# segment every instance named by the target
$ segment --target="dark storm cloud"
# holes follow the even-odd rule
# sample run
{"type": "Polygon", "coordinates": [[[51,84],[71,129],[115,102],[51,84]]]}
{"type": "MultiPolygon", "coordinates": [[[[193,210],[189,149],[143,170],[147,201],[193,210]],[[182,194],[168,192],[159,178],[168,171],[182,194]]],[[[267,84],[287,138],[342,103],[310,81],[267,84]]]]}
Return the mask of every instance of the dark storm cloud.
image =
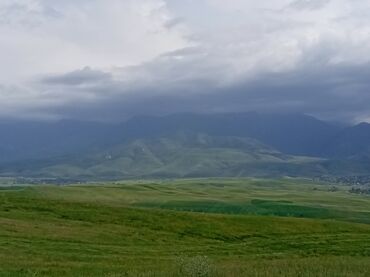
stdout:
{"type": "Polygon", "coordinates": [[[90,67],[86,67],[81,70],[77,70],[72,72],[60,75],[50,76],[46,77],[42,80],[44,84],[55,85],[65,85],[69,86],[76,85],[82,85],[92,83],[97,83],[102,81],[106,81],[111,79],[111,74],[96,70],[92,70],[90,67]]]}
{"type": "MultiPolygon", "coordinates": [[[[269,73],[263,74],[252,80],[247,80],[223,86],[215,86],[213,82],[207,79],[195,78],[191,79],[192,75],[187,75],[187,69],[171,65],[172,79],[168,79],[168,69],[164,70],[163,79],[159,78],[160,74],[156,74],[157,79],[144,81],[140,84],[127,82],[110,80],[89,88],[98,96],[99,101],[93,101],[86,104],[79,103],[61,108],[58,112],[78,118],[94,118],[98,120],[106,120],[121,121],[136,115],[154,114],[159,115],[180,112],[230,112],[259,110],[257,111],[307,113],[329,120],[346,121],[360,120],[369,116],[368,102],[370,104],[370,64],[356,65],[329,65],[315,64],[284,73],[269,73]]],[[[158,71],[158,63],[155,63],[155,68],[151,69],[158,71]]],[[[82,94],[82,88],[74,87],[82,94]]],[[[137,72],[145,69],[135,68],[137,72]]]]}
{"type": "Polygon", "coordinates": [[[300,112],[312,114],[327,119],[334,120],[349,121],[369,117],[369,111],[368,107],[370,102],[370,64],[363,65],[321,66],[306,67],[290,72],[264,75],[250,83],[240,84],[234,87],[230,96],[238,101],[228,101],[228,97],[223,94],[219,94],[218,102],[230,104],[229,110],[234,106],[243,103],[247,109],[256,110],[295,112],[300,112]]]}

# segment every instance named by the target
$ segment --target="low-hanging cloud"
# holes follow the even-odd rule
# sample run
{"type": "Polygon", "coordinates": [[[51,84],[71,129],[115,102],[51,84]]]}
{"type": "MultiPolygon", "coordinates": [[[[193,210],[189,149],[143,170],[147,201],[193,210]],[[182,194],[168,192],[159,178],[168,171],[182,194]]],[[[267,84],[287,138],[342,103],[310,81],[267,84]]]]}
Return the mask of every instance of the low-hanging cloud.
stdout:
{"type": "MultiPolygon", "coordinates": [[[[112,23],[104,26],[105,37],[125,48],[128,40],[133,39],[134,43],[130,49],[138,57],[132,62],[125,62],[125,55],[109,52],[106,59],[94,58],[94,54],[111,48],[97,41],[97,48],[86,43],[95,43],[88,39],[79,38],[79,47],[90,52],[91,62],[75,53],[70,58],[77,57],[72,66],[58,70],[44,60],[46,71],[41,70],[18,86],[6,85],[0,86],[0,98],[7,108],[2,111],[0,116],[10,116],[42,118],[70,118],[121,121],[131,116],[145,114],[164,114],[180,112],[237,112],[253,110],[295,112],[303,112],[331,120],[355,122],[370,119],[368,108],[370,101],[370,55],[370,20],[363,11],[370,6],[365,0],[353,1],[337,0],[276,0],[262,3],[234,0],[229,2],[215,0],[189,1],[174,1],[170,4],[163,1],[151,0],[142,1],[147,5],[135,6],[137,2],[116,0],[109,3],[98,0],[91,2],[93,12],[83,10],[79,16],[69,14],[84,6],[85,1],[66,1],[65,6],[53,5],[54,1],[27,1],[22,2],[49,3],[34,16],[51,13],[54,19],[87,16],[86,22],[102,16],[94,7],[105,7],[107,15],[119,8],[129,7],[136,17],[143,16],[142,22],[154,23],[156,27],[124,26],[128,22],[123,22],[122,29],[112,23]],[[188,17],[181,9],[186,4],[193,9],[201,8],[208,12],[210,21],[214,20],[215,25],[200,24],[201,18],[188,17]],[[159,40],[162,47],[154,51],[146,49],[159,40]],[[117,40],[116,33],[120,29],[124,38],[117,40]],[[139,31],[139,38],[130,32],[139,31]],[[141,37],[149,32],[149,39],[141,37]],[[110,31],[109,26],[118,29],[110,31]],[[116,56],[118,61],[112,63],[116,56]]],[[[78,28],[76,36],[86,29],[96,30],[97,25],[78,28]]],[[[63,58],[70,56],[64,52],[63,58]]]]}

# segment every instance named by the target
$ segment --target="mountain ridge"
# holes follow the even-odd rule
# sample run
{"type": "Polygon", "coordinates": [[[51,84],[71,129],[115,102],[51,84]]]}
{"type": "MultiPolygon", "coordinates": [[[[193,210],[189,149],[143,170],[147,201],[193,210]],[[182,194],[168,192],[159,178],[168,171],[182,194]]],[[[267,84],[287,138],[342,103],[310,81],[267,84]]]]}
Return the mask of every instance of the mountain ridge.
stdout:
{"type": "Polygon", "coordinates": [[[113,124],[91,122],[63,121],[54,123],[10,124],[0,123],[0,154],[0,174],[5,175],[69,177],[91,177],[108,176],[125,177],[170,176],[216,176],[219,169],[219,176],[248,175],[304,175],[339,174],[342,170],[344,175],[353,173],[360,174],[370,173],[366,166],[370,160],[370,124],[364,123],[349,127],[340,126],[319,120],[311,116],[296,114],[264,114],[253,112],[226,114],[178,114],[163,116],[143,116],[133,118],[123,123],[113,124]],[[273,157],[272,153],[279,157],[274,161],[267,161],[266,156],[273,157]],[[192,164],[198,164],[203,171],[199,170],[197,175],[192,164]],[[145,155],[140,153],[138,144],[148,151],[145,155]],[[177,168],[168,164],[172,156],[171,164],[178,164],[177,168]],[[263,161],[265,169],[261,164],[258,154],[263,161]],[[284,164],[284,156],[290,165],[284,164]]]}
{"type": "Polygon", "coordinates": [[[280,171],[284,171],[285,166],[290,170],[284,172],[292,172],[291,165],[300,165],[312,163],[317,160],[312,158],[291,156],[282,153],[253,139],[234,137],[213,137],[206,134],[192,133],[186,133],[181,132],[168,137],[137,139],[130,142],[117,145],[103,151],[98,151],[82,157],[69,158],[65,162],[61,161],[44,165],[38,170],[23,170],[17,173],[22,175],[40,177],[44,176],[51,177],[86,178],[103,177],[107,178],[116,177],[134,178],[157,177],[207,177],[243,175],[268,176],[278,175],[275,168],[280,166],[280,171]],[[272,171],[266,167],[273,167],[272,171]]]}

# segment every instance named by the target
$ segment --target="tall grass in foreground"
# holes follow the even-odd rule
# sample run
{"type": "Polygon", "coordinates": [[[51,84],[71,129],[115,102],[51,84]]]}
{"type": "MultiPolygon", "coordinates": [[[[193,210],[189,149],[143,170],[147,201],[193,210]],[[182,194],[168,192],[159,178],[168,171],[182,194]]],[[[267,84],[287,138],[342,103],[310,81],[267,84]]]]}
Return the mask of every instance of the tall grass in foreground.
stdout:
{"type": "Polygon", "coordinates": [[[180,258],[176,260],[175,267],[172,271],[159,273],[151,272],[144,274],[134,274],[130,276],[175,277],[238,277],[242,276],[249,277],[269,277],[273,276],[296,277],[361,277],[366,277],[370,276],[370,269],[369,265],[370,259],[356,261],[356,258],[321,258],[299,259],[282,260],[260,261],[247,261],[244,263],[234,263],[222,266],[218,265],[207,257],[203,256],[189,258],[180,258]]]}
{"type": "Polygon", "coordinates": [[[258,260],[232,261],[229,263],[218,263],[205,256],[198,256],[194,257],[176,257],[170,265],[161,271],[148,271],[130,270],[114,273],[109,273],[102,271],[89,271],[91,270],[74,271],[72,274],[59,272],[59,273],[44,271],[20,271],[10,274],[1,276],[17,277],[30,276],[36,277],[43,276],[94,276],[119,277],[270,277],[272,276],[293,277],[370,277],[370,259],[358,257],[337,257],[303,258],[281,259],[267,261],[265,260],[258,260]]]}

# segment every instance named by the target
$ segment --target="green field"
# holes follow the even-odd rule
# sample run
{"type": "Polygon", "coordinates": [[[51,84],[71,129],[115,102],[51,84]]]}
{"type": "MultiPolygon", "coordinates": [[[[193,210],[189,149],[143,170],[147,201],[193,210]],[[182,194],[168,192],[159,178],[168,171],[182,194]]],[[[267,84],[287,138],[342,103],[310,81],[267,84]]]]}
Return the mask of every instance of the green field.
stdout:
{"type": "Polygon", "coordinates": [[[0,276],[365,276],[370,276],[370,196],[351,194],[347,186],[338,186],[334,190],[330,184],[314,183],[308,180],[292,179],[265,180],[261,179],[194,179],[190,180],[138,181],[62,186],[0,186],[0,276]]]}

